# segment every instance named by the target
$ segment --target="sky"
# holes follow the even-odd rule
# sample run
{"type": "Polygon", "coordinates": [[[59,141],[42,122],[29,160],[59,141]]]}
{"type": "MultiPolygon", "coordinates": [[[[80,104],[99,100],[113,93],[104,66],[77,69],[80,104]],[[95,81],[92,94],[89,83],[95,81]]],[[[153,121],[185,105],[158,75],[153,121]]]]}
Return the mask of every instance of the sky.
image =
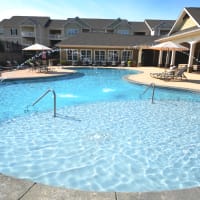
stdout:
{"type": "Polygon", "coordinates": [[[85,18],[92,18],[115,19],[119,18],[123,19],[127,19],[129,21],[143,21],[146,19],[163,19],[176,20],[181,13],[184,7],[200,7],[200,0],[0,0],[0,21],[4,19],[8,19],[13,16],[47,16],[53,19],[64,19],[76,17],[85,18]]]}

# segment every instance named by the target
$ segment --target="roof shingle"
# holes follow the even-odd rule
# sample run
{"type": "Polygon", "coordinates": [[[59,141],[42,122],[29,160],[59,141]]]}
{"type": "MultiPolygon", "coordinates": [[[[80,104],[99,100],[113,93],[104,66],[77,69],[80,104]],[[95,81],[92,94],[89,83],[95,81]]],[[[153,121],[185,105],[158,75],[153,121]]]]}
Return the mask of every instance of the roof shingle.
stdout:
{"type": "Polygon", "coordinates": [[[88,33],[81,33],[77,35],[64,40],[57,44],[57,46],[61,47],[74,46],[80,47],[81,46],[88,46],[95,47],[93,46],[110,47],[123,47],[121,48],[127,47],[131,47],[139,45],[151,45],[153,44],[155,39],[158,39],[158,37],[146,36],[140,36],[124,35],[108,33],[98,33],[90,32],[88,33]]]}

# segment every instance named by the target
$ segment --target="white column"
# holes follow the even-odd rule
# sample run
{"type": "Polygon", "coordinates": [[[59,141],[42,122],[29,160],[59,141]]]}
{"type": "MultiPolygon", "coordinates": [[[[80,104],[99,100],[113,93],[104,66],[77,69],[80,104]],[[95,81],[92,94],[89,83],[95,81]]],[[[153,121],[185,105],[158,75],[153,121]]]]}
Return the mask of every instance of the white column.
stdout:
{"type": "Polygon", "coordinates": [[[173,66],[175,65],[175,59],[176,51],[174,49],[172,52],[171,61],[170,65],[173,66]]]}
{"type": "Polygon", "coordinates": [[[139,48],[138,57],[138,64],[136,65],[141,66],[142,64],[142,48],[139,48]]]}
{"type": "Polygon", "coordinates": [[[190,42],[190,50],[188,62],[188,71],[191,72],[192,72],[192,68],[193,62],[194,54],[196,43],[194,42],[190,42]]]}
{"type": "Polygon", "coordinates": [[[160,49],[159,54],[158,66],[161,67],[162,65],[163,51],[161,50],[160,49]]]}
{"type": "Polygon", "coordinates": [[[168,67],[169,66],[170,52],[168,49],[166,56],[166,60],[165,67],[168,67]]]}

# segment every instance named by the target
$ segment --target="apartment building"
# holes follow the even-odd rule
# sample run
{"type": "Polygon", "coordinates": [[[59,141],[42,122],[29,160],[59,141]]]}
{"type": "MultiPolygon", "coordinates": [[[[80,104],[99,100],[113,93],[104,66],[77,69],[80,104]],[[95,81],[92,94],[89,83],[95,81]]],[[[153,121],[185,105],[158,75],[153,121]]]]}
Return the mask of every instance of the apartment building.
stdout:
{"type": "Polygon", "coordinates": [[[125,19],[103,19],[81,18],[77,17],[64,20],[56,20],[49,17],[14,16],[9,19],[5,19],[0,22],[0,52],[11,52],[13,48],[17,46],[20,54],[21,53],[21,49],[34,43],[40,43],[50,47],[57,46],[60,50],[60,62],[63,61],[68,64],[72,64],[75,61],[89,61],[96,62],[101,64],[107,62],[118,62],[130,60],[135,61],[139,65],[157,65],[162,66],[166,58],[166,52],[153,51],[149,47],[156,42],[172,41],[184,45],[189,48],[188,55],[179,54],[179,52],[171,52],[170,57],[173,58],[171,63],[176,64],[189,62],[187,63],[190,68],[194,65],[199,65],[200,61],[200,8],[192,7],[184,8],[179,17],[175,20],[163,20],[147,19],[141,22],[131,22],[125,19]]]}
{"type": "MultiPolygon", "coordinates": [[[[35,43],[40,43],[47,46],[52,47],[60,43],[59,49],[62,45],[61,56],[61,61],[67,64],[77,63],[78,61],[85,62],[95,62],[98,64],[113,63],[118,64],[122,61],[132,60],[137,57],[138,52],[133,49],[133,46],[145,45],[152,44],[154,40],[170,31],[175,21],[173,20],[146,20],[143,22],[131,22],[125,19],[103,19],[81,18],[77,17],[64,20],[56,20],[49,17],[18,16],[17,16],[14,16],[9,19],[5,19],[0,22],[0,40],[3,43],[5,52],[10,52],[14,49],[17,49],[21,54],[21,49],[35,43]],[[70,45],[66,45],[67,42],[70,45]]],[[[136,58],[134,62],[138,62],[136,58]]]]}
{"type": "Polygon", "coordinates": [[[4,48],[9,52],[9,44],[12,43],[22,45],[20,46],[25,47],[35,43],[40,43],[52,47],[57,43],[72,36],[79,34],[78,33],[91,32],[112,33],[112,34],[129,35],[152,36],[157,35],[157,36],[165,34],[169,32],[172,26],[175,21],[171,20],[146,20],[143,22],[129,22],[128,20],[117,18],[119,19],[91,19],[75,17],[76,18],[69,18],[65,20],[58,20],[50,19],[50,17],[42,17],[20,16],[14,16],[9,19],[5,19],[0,22],[0,40],[8,43],[4,48]],[[156,29],[156,31],[152,30],[156,29]]]}

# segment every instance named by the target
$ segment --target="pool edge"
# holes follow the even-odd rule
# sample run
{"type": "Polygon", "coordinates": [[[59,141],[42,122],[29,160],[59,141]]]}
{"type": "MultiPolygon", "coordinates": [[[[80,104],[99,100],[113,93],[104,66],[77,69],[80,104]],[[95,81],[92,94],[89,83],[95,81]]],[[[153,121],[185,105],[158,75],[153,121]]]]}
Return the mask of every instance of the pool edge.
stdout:
{"type": "Polygon", "coordinates": [[[67,189],[60,187],[55,187],[33,182],[29,180],[24,179],[20,179],[2,174],[0,172],[0,199],[7,200],[7,199],[14,200],[35,200],[48,199],[59,200],[64,199],[73,200],[77,199],[98,200],[151,200],[149,199],[156,200],[195,200],[199,199],[200,195],[200,187],[194,187],[189,189],[171,190],[167,191],[151,192],[105,192],[85,191],[79,190],[67,189]]]}

